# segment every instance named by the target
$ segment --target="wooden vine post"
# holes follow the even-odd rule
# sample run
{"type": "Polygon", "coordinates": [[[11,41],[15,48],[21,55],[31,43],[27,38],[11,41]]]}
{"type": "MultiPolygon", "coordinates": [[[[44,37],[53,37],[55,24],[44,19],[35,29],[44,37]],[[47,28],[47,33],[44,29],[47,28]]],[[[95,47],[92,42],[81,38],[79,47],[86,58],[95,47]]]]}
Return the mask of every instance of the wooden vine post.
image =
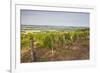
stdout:
{"type": "Polygon", "coordinates": [[[34,46],[35,46],[34,43],[35,41],[32,37],[30,40],[30,44],[31,54],[32,62],[35,62],[36,60],[36,50],[34,46]]]}

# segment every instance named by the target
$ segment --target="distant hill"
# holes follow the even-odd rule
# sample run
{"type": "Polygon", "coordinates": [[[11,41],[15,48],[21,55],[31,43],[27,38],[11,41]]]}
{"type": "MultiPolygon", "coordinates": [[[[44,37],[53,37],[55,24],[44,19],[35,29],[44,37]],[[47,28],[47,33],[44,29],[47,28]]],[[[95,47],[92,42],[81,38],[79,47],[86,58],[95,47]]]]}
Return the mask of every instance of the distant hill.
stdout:
{"type": "Polygon", "coordinates": [[[88,27],[80,27],[68,26],[54,26],[42,25],[21,25],[21,29],[22,31],[27,30],[42,30],[40,31],[44,30],[43,31],[51,30],[64,31],[69,31],[79,29],[88,29],[88,27]]]}

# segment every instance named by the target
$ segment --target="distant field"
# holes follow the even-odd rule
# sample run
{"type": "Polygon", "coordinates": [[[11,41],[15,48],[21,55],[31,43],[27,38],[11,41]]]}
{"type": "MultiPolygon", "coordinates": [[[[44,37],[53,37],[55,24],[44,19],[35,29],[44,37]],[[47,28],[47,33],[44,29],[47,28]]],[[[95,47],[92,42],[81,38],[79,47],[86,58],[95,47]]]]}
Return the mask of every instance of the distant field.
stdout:
{"type": "Polygon", "coordinates": [[[89,59],[89,37],[90,33],[89,32],[89,28],[87,27],[70,27],[72,26],[68,27],[62,26],[63,27],[59,26],[60,27],[56,26],[32,26],[32,25],[30,26],[26,25],[28,26],[23,25],[22,27],[21,25],[21,63],[35,62],[39,62],[54,61],[59,61],[76,60],[85,60],[89,59]]]}

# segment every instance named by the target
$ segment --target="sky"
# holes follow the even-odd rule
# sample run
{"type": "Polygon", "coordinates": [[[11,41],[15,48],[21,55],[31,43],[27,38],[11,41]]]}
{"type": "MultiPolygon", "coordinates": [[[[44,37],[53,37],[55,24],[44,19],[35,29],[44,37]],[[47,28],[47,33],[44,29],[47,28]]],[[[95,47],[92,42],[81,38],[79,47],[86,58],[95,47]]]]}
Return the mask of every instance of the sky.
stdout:
{"type": "Polygon", "coordinates": [[[20,15],[21,13],[21,25],[42,25],[57,26],[70,26],[85,27],[89,27],[89,13],[75,12],[71,12],[57,11],[46,11],[32,10],[21,10],[20,15]]]}

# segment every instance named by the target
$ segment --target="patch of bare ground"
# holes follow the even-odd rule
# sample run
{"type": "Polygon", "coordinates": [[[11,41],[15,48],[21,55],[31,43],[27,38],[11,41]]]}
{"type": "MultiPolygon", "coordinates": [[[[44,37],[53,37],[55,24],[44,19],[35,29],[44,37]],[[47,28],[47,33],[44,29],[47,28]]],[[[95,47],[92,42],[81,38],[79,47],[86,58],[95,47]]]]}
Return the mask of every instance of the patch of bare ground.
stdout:
{"type": "MultiPolygon", "coordinates": [[[[85,47],[83,46],[79,43],[73,43],[72,45],[67,47],[68,48],[59,47],[61,48],[54,48],[53,52],[53,54],[51,49],[43,48],[37,48],[35,52],[36,52],[36,62],[40,62],[51,61],[62,61],[77,60],[84,60],[89,59],[89,47],[85,47]]],[[[32,62],[30,51],[31,50],[27,50],[25,51],[21,51],[21,62],[24,62],[22,63],[27,62],[32,62]]]]}

